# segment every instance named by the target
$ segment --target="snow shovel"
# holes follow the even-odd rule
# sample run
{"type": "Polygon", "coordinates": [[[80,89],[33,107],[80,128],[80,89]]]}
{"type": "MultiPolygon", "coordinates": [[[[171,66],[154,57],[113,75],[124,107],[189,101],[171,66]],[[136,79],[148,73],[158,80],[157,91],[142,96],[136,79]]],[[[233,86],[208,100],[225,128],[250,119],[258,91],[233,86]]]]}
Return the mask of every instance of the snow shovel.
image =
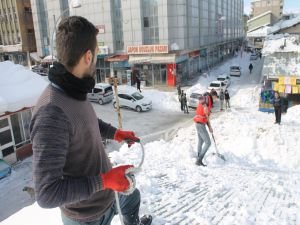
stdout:
{"type": "Polygon", "coordinates": [[[214,143],[216,151],[217,152],[212,154],[215,155],[216,155],[224,161],[226,161],[225,157],[223,156],[225,155],[220,154],[217,147],[214,135],[215,134],[211,133],[214,143]]]}

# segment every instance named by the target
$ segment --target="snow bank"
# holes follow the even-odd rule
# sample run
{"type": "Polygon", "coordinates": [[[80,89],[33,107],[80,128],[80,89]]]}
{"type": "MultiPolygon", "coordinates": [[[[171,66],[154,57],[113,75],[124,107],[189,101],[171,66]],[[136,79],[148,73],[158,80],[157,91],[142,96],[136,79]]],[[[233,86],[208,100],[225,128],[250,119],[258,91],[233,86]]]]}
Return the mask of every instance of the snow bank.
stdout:
{"type": "Polygon", "coordinates": [[[284,34],[278,34],[276,35],[270,35],[266,38],[262,52],[264,55],[268,55],[277,52],[300,52],[300,45],[295,43],[298,37],[294,35],[284,34]],[[283,48],[281,47],[286,46],[283,48]]]}
{"type": "Polygon", "coordinates": [[[36,74],[20,65],[16,65],[9,61],[5,61],[0,63],[0,116],[6,112],[14,112],[19,110],[25,107],[30,107],[34,106],[39,96],[48,84],[40,75],[36,74]]]}

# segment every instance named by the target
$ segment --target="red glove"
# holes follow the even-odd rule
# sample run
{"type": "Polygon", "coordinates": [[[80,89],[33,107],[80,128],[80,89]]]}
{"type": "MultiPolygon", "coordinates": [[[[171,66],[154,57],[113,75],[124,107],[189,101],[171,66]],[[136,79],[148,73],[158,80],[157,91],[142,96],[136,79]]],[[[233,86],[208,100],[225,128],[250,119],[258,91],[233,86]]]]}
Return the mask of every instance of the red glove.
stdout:
{"type": "Polygon", "coordinates": [[[106,173],[98,175],[101,177],[104,190],[105,189],[111,189],[115,191],[122,192],[128,190],[130,184],[129,183],[129,182],[125,176],[125,173],[127,169],[133,167],[132,165],[126,165],[122,166],[116,167],[106,173]]]}
{"type": "Polygon", "coordinates": [[[135,143],[133,142],[139,142],[139,138],[135,136],[135,135],[133,131],[123,131],[118,129],[115,133],[114,137],[114,141],[115,140],[119,142],[125,141],[127,142],[129,147],[133,144],[135,143]]]}

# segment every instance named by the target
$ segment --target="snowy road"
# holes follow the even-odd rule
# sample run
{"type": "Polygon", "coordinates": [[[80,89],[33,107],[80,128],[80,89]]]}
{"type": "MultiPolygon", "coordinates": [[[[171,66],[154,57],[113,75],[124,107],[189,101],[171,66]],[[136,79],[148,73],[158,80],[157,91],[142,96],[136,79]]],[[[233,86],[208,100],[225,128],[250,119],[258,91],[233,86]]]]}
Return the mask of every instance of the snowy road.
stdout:
{"type": "MultiPolygon", "coordinates": [[[[129,109],[121,109],[122,122],[122,126],[124,130],[133,130],[144,142],[148,142],[163,137],[159,133],[182,125],[187,121],[192,119],[194,113],[187,114],[183,114],[183,112],[179,111],[179,103],[176,102],[177,105],[174,106],[174,110],[169,110],[167,111],[154,108],[150,111],[139,113],[129,109]],[[158,135],[152,135],[158,132],[158,135]]],[[[116,127],[118,127],[118,123],[117,114],[115,110],[111,104],[101,105],[94,103],[92,103],[98,117],[104,121],[110,123],[116,127]]]]}

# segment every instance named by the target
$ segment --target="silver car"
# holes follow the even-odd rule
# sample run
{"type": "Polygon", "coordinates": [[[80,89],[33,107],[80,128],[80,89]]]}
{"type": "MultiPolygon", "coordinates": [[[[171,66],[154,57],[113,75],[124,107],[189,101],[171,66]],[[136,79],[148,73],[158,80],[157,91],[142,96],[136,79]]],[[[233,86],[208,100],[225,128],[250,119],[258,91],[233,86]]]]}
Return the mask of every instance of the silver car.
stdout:
{"type": "Polygon", "coordinates": [[[92,89],[90,93],[87,94],[87,98],[91,101],[97,102],[101,105],[105,103],[109,102],[113,100],[113,92],[112,87],[110,84],[102,83],[97,83],[93,89],[92,89]]]}

